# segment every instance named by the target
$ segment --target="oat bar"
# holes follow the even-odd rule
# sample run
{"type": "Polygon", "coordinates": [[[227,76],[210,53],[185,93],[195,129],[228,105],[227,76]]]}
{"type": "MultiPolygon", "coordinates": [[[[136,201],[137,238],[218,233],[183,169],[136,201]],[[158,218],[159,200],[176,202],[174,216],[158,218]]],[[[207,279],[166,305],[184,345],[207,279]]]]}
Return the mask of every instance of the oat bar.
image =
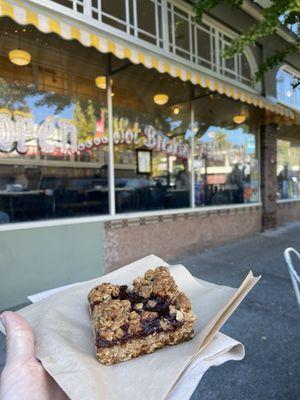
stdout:
{"type": "Polygon", "coordinates": [[[92,289],[88,296],[89,305],[95,341],[97,359],[103,364],[108,365],[115,364],[154,351],[167,345],[173,345],[191,339],[194,334],[194,324],[196,319],[191,309],[191,305],[187,296],[179,290],[167,267],[159,267],[145,273],[144,277],[135,279],[131,288],[125,285],[119,286],[108,283],[104,283],[92,289]]]}

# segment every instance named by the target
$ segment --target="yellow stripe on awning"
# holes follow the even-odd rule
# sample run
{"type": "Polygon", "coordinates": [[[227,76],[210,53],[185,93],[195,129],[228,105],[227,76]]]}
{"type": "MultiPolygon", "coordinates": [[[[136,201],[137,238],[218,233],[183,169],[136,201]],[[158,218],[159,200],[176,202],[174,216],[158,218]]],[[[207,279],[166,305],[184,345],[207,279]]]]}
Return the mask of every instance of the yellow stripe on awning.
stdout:
{"type": "Polygon", "coordinates": [[[295,114],[290,110],[280,105],[275,104],[263,97],[235,87],[231,85],[191,69],[183,67],[158,55],[153,55],[146,50],[142,50],[129,43],[124,44],[112,38],[108,39],[102,34],[77,26],[75,20],[72,25],[63,21],[59,16],[49,16],[46,12],[42,14],[34,9],[34,5],[30,3],[30,9],[22,0],[18,0],[16,4],[6,0],[0,0],[0,16],[6,16],[10,17],[18,23],[22,25],[32,24],[43,33],[55,33],[59,35],[64,39],[69,40],[75,39],[85,46],[89,47],[93,46],[101,52],[106,53],[110,52],[120,59],[126,58],[135,64],[142,64],[148,68],[153,68],[162,73],[166,72],[185,81],[190,81],[194,84],[198,84],[203,87],[220,93],[232,98],[267,110],[271,112],[293,120],[295,119],[295,114]]]}

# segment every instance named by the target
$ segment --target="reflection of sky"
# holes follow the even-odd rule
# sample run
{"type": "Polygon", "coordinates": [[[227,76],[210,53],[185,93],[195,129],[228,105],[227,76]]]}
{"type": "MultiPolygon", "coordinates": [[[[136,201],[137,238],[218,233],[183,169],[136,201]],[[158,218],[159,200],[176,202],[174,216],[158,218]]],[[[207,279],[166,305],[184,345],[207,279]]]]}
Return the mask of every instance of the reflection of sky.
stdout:
{"type": "Polygon", "coordinates": [[[252,135],[248,135],[242,127],[241,127],[234,129],[227,129],[222,127],[214,126],[210,126],[206,131],[204,135],[199,139],[199,142],[207,142],[211,141],[215,138],[214,137],[213,133],[225,133],[226,135],[226,139],[229,143],[240,146],[246,143],[247,142],[247,138],[248,136],[252,137],[252,135]]]}
{"type": "Polygon", "coordinates": [[[53,116],[57,118],[61,118],[72,119],[73,117],[73,112],[74,106],[73,104],[66,106],[63,110],[58,113],[60,114],[55,114],[56,107],[54,106],[44,105],[40,106],[36,106],[35,103],[43,98],[43,95],[34,95],[36,96],[31,96],[27,98],[27,102],[31,112],[34,116],[35,118],[35,122],[39,124],[44,121],[47,116],[53,116]]]}
{"type": "Polygon", "coordinates": [[[171,132],[172,131],[173,131],[180,127],[182,125],[182,121],[180,120],[174,120],[171,118],[166,118],[166,120],[169,124],[171,132]]]}
{"type": "MultiPolygon", "coordinates": [[[[214,133],[221,133],[226,135],[226,141],[233,145],[242,146],[247,143],[250,151],[251,143],[255,137],[251,134],[248,134],[242,126],[234,129],[225,129],[227,128],[211,125],[201,137],[197,136],[196,140],[203,143],[214,141],[214,133]]],[[[43,122],[47,116],[51,116],[58,118],[72,119],[74,115],[74,104],[67,105],[64,109],[57,114],[55,114],[56,110],[56,106],[46,105],[37,106],[36,103],[44,98],[42,94],[27,96],[26,100],[31,112],[34,116],[35,123],[39,124],[43,122]]],[[[183,121],[179,119],[174,119],[169,117],[165,119],[173,133],[174,131],[183,125],[183,121]]],[[[186,132],[186,139],[189,140],[193,133],[189,126],[186,132]]],[[[163,131],[158,133],[164,136],[163,131]]]]}

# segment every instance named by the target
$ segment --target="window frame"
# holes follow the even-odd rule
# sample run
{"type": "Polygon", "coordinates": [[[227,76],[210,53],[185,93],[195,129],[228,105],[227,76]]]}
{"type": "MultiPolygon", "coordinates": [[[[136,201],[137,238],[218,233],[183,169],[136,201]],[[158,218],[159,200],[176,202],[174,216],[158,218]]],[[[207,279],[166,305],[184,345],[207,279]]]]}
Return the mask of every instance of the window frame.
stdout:
{"type": "MultiPolygon", "coordinates": [[[[114,152],[113,129],[113,104],[111,80],[113,76],[110,76],[108,71],[106,76],[107,82],[107,101],[109,142],[108,140],[109,150],[109,165],[108,169],[109,183],[109,213],[105,215],[86,217],[81,217],[63,218],[52,220],[51,219],[40,221],[32,221],[8,224],[9,225],[0,226],[0,231],[5,230],[5,228],[16,229],[21,225],[24,230],[27,227],[34,227],[47,226],[62,225],[74,223],[79,223],[101,221],[124,218],[134,218],[142,216],[147,216],[196,212],[200,212],[200,207],[195,206],[195,192],[194,147],[194,137],[190,138],[191,150],[191,156],[189,160],[191,166],[190,181],[190,208],[170,209],[140,212],[126,213],[116,213],[115,205],[114,152]]],[[[201,212],[217,209],[228,209],[232,208],[257,206],[260,202],[260,191],[259,194],[259,203],[253,203],[213,206],[208,206],[201,208],[201,212]]],[[[190,121],[193,126],[194,118],[193,102],[191,99],[190,114],[190,121]]],[[[51,161],[52,166],[54,162],[60,165],[70,165],[70,162],[60,161],[51,161]]],[[[260,151],[259,140],[259,135],[256,135],[257,140],[258,152],[260,151]]],[[[81,167],[83,166],[82,162],[75,165],[81,167]]],[[[85,167],[91,167],[90,161],[85,167]]],[[[16,159],[11,161],[16,164],[16,159]]],[[[35,163],[31,159],[30,164],[35,163]]],[[[36,163],[41,163],[38,159],[36,163]]],[[[19,160],[18,164],[23,164],[19,160]]],[[[109,71],[108,65],[106,70],[109,71]]],[[[92,163],[96,165],[98,163],[92,163]]]]}
{"type": "MultiPolygon", "coordinates": [[[[232,204],[202,207],[195,205],[195,179],[194,156],[195,145],[194,136],[190,138],[191,154],[189,159],[190,167],[190,206],[187,208],[171,209],[118,213],[116,212],[115,197],[115,183],[114,170],[115,166],[114,157],[113,118],[113,106],[112,95],[111,76],[107,73],[107,98],[108,120],[109,125],[108,130],[109,137],[108,146],[109,159],[108,168],[109,204],[109,213],[104,215],[64,218],[52,219],[37,221],[15,222],[0,226],[0,231],[18,229],[25,229],[35,227],[63,225],[67,225],[77,223],[82,223],[106,221],[121,219],[144,217],[149,217],[159,215],[165,215],[198,212],[209,212],[212,210],[228,209],[248,207],[255,207],[261,204],[261,192],[259,188],[259,198],[258,202],[254,203],[232,204]]],[[[258,132],[253,132],[256,138],[257,154],[260,172],[260,136],[258,132]]],[[[191,127],[194,123],[194,101],[190,100],[190,115],[191,127]]],[[[63,166],[70,165],[70,162],[60,161],[51,161],[51,165],[59,165],[63,166]]],[[[30,160],[30,164],[39,165],[45,162],[38,160],[30,160]]],[[[87,163],[78,163],[80,167],[91,167],[91,162],[87,163]]],[[[18,160],[19,165],[28,165],[28,161],[24,160],[18,160]]],[[[16,160],[10,160],[7,162],[16,164],[16,160]]]]}
{"type": "MultiPolygon", "coordinates": [[[[82,21],[95,28],[104,30],[109,34],[113,34],[125,40],[130,41],[137,45],[173,59],[190,67],[199,69],[206,73],[211,73],[215,76],[229,83],[233,83],[254,93],[261,92],[262,86],[260,82],[245,78],[241,75],[242,71],[237,62],[231,78],[220,72],[218,45],[215,46],[218,57],[211,56],[210,67],[207,67],[207,61],[204,65],[200,63],[196,63],[197,58],[195,53],[194,32],[193,7],[182,0],[146,0],[157,4],[156,9],[159,7],[161,20],[156,22],[156,37],[152,37],[152,40],[157,40],[155,45],[151,42],[140,38],[137,34],[152,36],[149,32],[146,33],[138,27],[137,17],[131,21],[131,10],[136,16],[136,9],[135,5],[137,0],[124,0],[126,3],[126,17],[124,22],[111,15],[110,18],[124,25],[124,29],[119,29],[103,22],[100,14],[97,19],[92,17],[92,12],[95,7],[92,7],[92,0],[70,0],[74,2],[84,1],[84,13],[73,11],[72,18],[82,21]],[[174,26],[169,26],[168,16],[169,3],[173,8],[175,7],[187,14],[187,18],[189,22],[189,31],[190,51],[178,49],[184,56],[177,53],[175,47],[171,52],[169,47],[173,45],[169,37],[173,30],[174,26]],[[157,28],[161,22],[161,30],[157,28]],[[214,69],[214,62],[217,64],[214,69]]],[[[218,44],[219,36],[223,34],[232,38],[237,37],[237,33],[223,24],[208,15],[203,15],[203,23],[211,28],[217,38],[212,37],[212,41],[214,41],[218,44]]],[[[66,7],[61,5],[54,0],[29,0],[65,14],[66,7]]],[[[254,76],[257,69],[257,65],[253,52],[249,48],[244,51],[251,72],[251,76],[254,76]]],[[[101,5],[96,8],[101,14],[101,5]]],[[[102,0],[98,0],[99,4],[102,0]]]]}
{"type": "Polygon", "coordinates": [[[276,98],[278,102],[285,106],[297,111],[298,113],[300,110],[300,87],[298,87],[299,105],[299,106],[293,103],[284,100],[285,96],[281,95],[285,88],[280,86],[284,86],[284,82],[280,83],[278,76],[282,71],[290,75],[291,76],[291,80],[295,79],[295,78],[300,80],[300,71],[298,71],[290,66],[286,64],[283,64],[277,71],[275,76],[276,88],[276,98]]]}

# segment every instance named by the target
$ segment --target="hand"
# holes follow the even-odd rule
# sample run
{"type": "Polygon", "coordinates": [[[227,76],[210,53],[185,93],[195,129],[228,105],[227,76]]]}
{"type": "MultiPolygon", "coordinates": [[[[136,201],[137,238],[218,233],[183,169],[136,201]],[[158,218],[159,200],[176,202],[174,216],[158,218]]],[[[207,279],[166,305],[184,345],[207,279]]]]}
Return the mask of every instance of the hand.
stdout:
{"type": "Polygon", "coordinates": [[[1,315],[1,319],[5,328],[7,337],[7,354],[6,363],[1,376],[0,383],[0,400],[67,400],[68,398],[64,392],[60,388],[49,374],[45,370],[40,362],[35,358],[34,337],[31,329],[27,322],[21,317],[15,313],[11,312],[5,312],[1,315]]]}

